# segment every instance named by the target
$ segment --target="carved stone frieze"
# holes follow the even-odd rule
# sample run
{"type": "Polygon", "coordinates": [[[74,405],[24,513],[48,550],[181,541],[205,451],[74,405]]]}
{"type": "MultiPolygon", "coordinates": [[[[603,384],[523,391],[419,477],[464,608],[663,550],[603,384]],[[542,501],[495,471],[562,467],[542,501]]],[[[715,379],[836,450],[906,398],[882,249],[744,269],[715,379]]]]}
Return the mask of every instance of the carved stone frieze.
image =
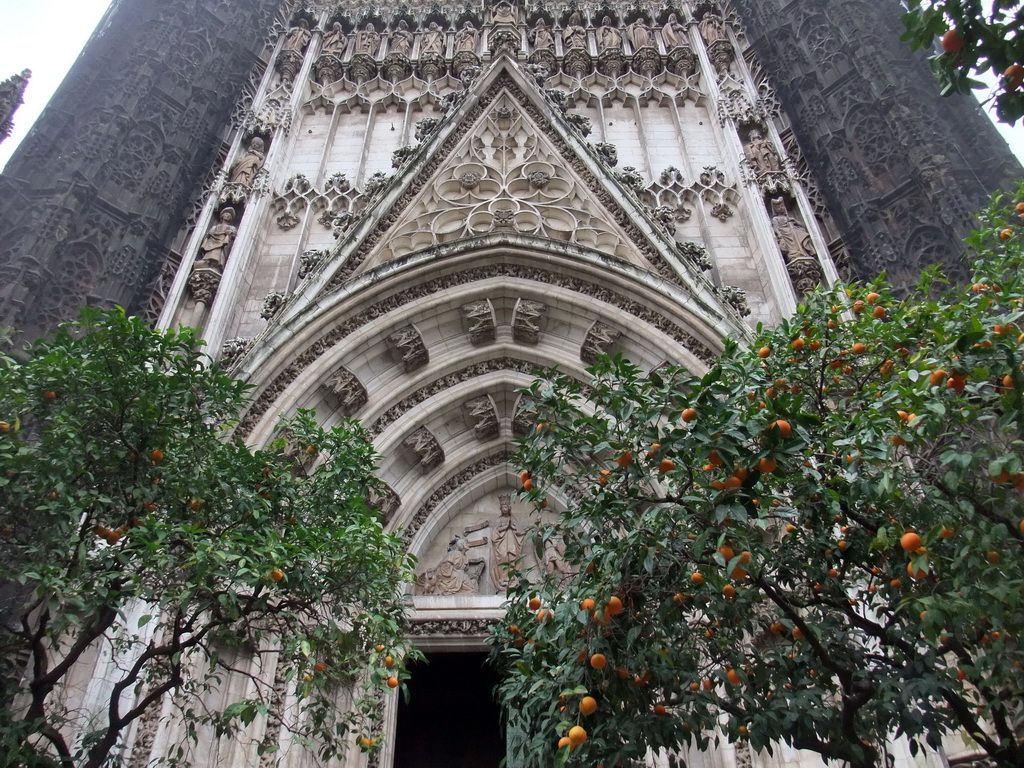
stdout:
{"type": "Polygon", "coordinates": [[[735,286],[725,285],[715,289],[718,296],[742,317],[750,316],[750,311],[746,291],[735,286]]]}
{"type": "Polygon", "coordinates": [[[708,271],[713,267],[712,263],[706,247],[700,244],[692,242],[683,242],[677,244],[677,249],[684,259],[702,271],[708,271]]]}
{"type": "Polygon", "coordinates": [[[351,417],[367,404],[369,398],[367,389],[351,371],[343,366],[336,370],[321,384],[322,388],[339,401],[344,416],[351,417]]]}
{"type": "Polygon", "coordinates": [[[580,360],[589,365],[595,364],[599,356],[608,355],[612,345],[622,336],[621,332],[599,321],[595,321],[588,331],[580,348],[580,360]]]}
{"type": "Polygon", "coordinates": [[[514,308],[512,319],[513,338],[519,343],[533,345],[538,343],[541,331],[541,319],[546,313],[547,307],[541,303],[519,297],[514,308]]]}
{"type": "Polygon", "coordinates": [[[626,166],[619,172],[616,175],[620,182],[628,188],[636,190],[640,189],[643,185],[644,181],[643,177],[634,166],[626,166]]]}
{"type": "Polygon", "coordinates": [[[599,158],[610,167],[616,167],[618,160],[618,156],[617,147],[613,144],[605,142],[601,142],[594,145],[599,158]]]}
{"type": "Polygon", "coordinates": [[[430,430],[425,427],[421,427],[403,440],[402,444],[416,456],[421,470],[425,473],[429,472],[441,465],[445,459],[444,451],[440,443],[430,430]]]}
{"type": "Polygon", "coordinates": [[[386,339],[387,346],[399,354],[405,372],[409,373],[422,367],[429,362],[429,353],[420,333],[412,324],[398,329],[390,334],[386,339]]]}
{"type": "Polygon", "coordinates": [[[499,418],[496,406],[490,395],[483,395],[467,402],[464,406],[464,411],[476,438],[480,440],[491,440],[499,435],[499,418]]]}
{"type": "Polygon", "coordinates": [[[417,147],[412,145],[405,145],[395,150],[392,154],[392,167],[397,169],[406,163],[416,152],[417,147]]]}
{"type": "Polygon", "coordinates": [[[409,635],[418,637],[429,636],[476,636],[489,634],[491,627],[495,625],[498,621],[489,619],[444,619],[438,620],[411,621],[407,630],[409,635]]]}
{"type": "Polygon", "coordinates": [[[318,57],[314,64],[313,71],[316,82],[322,85],[327,85],[341,80],[345,72],[343,61],[337,55],[326,53],[318,57]]]}
{"type": "Polygon", "coordinates": [[[428,117],[417,121],[415,129],[415,138],[417,142],[423,142],[438,129],[441,123],[439,118],[428,117]]]}
{"type": "Polygon", "coordinates": [[[494,308],[489,298],[461,306],[462,314],[467,326],[467,332],[473,345],[479,345],[491,343],[496,339],[496,320],[494,308]]]}
{"type": "Polygon", "coordinates": [[[385,79],[391,82],[399,82],[407,78],[412,70],[412,63],[408,56],[404,54],[395,52],[388,55],[385,59],[382,66],[383,75],[385,79]]]}
{"type": "Polygon", "coordinates": [[[487,539],[472,541],[462,536],[456,536],[451,541],[443,558],[436,567],[424,569],[417,577],[412,591],[418,595],[445,596],[461,594],[477,594],[480,590],[480,579],[484,572],[486,565],[484,559],[470,555],[470,547],[486,545],[487,539]]]}

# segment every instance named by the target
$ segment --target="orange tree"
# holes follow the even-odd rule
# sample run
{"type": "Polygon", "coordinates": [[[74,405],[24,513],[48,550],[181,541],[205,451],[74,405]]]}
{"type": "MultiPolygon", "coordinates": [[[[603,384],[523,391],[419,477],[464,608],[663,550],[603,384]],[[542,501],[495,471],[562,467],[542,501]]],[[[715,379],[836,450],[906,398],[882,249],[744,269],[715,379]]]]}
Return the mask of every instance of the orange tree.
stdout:
{"type": "MultiPolygon", "coordinates": [[[[87,311],[80,320],[30,348],[25,356],[0,358],[0,578],[5,593],[0,638],[5,671],[0,720],[0,752],[4,765],[80,767],[105,765],[119,757],[128,727],[145,714],[158,716],[164,699],[172,695],[186,734],[194,738],[200,725],[241,739],[240,726],[268,717],[267,737],[256,751],[272,750],[288,728],[298,743],[314,744],[324,757],[338,753],[352,736],[369,750],[378,746],[371,734],[387,676],[382,657],[400,646],[402,610],[398,597],[411,565],[400,540],[386,534],[365,500],[374,484],[372,445],[355,422],[325,431],[305,412],[284,424],[280,439],[258,452],[228,438],[248,389],[196,351],[200,342],[191,330],[157,333],[124,314],[87,311]],[[110,654],[101,707],[67,696],[66,685],[81,674],[78,662],[96,663],[97,655],[110,654]],[[340,686],[355,688],[356,707],[340,713],[335,706],[340,686]],[[199,703],[210,689],[228,690],[228,676],[251,678],[229,688],[248,692],[233,699],[226,692],[199,703]],[[300,704],[282,712],[282,691],[295,695],[300,704]],[[220,698],[225,704],[218,712],[205,709],[220,698]]],[[[170,758],[188,754],[185,745],[170,758]]]]}
{"type": "Polygon", "coordinates": [[[1024,114],[1024,42],[1020,34],[1024,19],[1024,4],[1019,0],[930,0],[909,0],[909,9],[903,18],[906,29],[903,39],[909,42],[913,50],[933,45],[935,38],[939,36],[940,51],[930,58],[931,67],[942,87],[942,94],[968,93],[973,89],[985,87],[985,83],[973,79],[970,75],[988,73],[1000,81],[994,96],[996,113],[1000,121],[1013,124],[1024,114]]]}
{"type": "Polygon", "coordinates": [[[1024,372],[1024,270],[1024,232],[996,202],[971,242],[980,254],[975,285],[946,289],[932,272],[912,297],[898,300],[885,283],[816,291],[788,322],[760,332],[750,349],[730,342],[721,358],[701,377],[675,367],[645,373],[622,359],[600,361],[586,384],[554,372],[526,391],[537,431],[520,447],[525,499],[562,508],[556,523],[537,526],[538,541],[561,537],[573,575],[564,581],[525,573],[510,594],[507,618],[494,635],[493,653],[509,671],[500,695],[525,734],[513,748],[522,765],[632,765],[650,749],[673,750],[719,738],[766,750],[779,741],[857,766],[881,765],[889,735],[906,735],[914,751],[957,730],[1000,765],[1024,766],[1021,630],[1024,625],[1024,372]]]}

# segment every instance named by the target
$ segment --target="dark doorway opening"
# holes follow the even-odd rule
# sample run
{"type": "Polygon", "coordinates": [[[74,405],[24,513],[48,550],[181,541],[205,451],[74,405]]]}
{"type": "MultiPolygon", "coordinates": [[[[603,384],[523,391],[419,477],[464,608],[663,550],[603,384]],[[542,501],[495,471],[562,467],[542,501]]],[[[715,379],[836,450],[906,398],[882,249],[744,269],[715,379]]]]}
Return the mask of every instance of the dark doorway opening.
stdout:
{"type": "Polygon", "coordinates": [[[436,653],[427,655],[427,663],[410,665],[409,704],[400,698],[398,706],[394,768],[497,768],[506,754],[506,739],[494,693],[499,676],[486,662],[486,653],[436,653]]]}

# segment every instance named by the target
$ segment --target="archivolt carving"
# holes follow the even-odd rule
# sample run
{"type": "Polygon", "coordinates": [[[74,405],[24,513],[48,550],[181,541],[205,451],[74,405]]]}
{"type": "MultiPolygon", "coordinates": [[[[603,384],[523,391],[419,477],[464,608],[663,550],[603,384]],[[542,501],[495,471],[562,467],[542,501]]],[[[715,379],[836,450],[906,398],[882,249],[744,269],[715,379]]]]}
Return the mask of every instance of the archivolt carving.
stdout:
{"type": "Polygon", "coordinates": [[[448,390],[461,383],[490,373],[510,371],[528,375],[537,368],[535,363],[510,357],[492,358],[492,359],[471,365],[456,372],[439,378],[415,392],[390,408],[373,422],[368,428],[370,435],[375,438],[391,424],[417,405],[440,393],[448,390]]]}
{"type": "Polygon", "coordinates": [[[342,365],[320,386],[339,400],[343,411],[345,415],[351,417],[368,402],[368,393],[365,387],[353,373],[342,365]]]}
{"type": "Polygon", "coordinates": [[[431,494],[418,508],[403,532],[403,540],[407,543],[411,542],[436,507],[449,496],[455,492],[463,485],[485,471],[499,465],[507,463],[512,455],[508,451],[503,450],[484,458],[465,468],[450,477],[431,494]]]}
{"type": "Polygon", "coordinates": [[[580,350],[580,360],[589,365],[595,364],[599,356],[608,355],[611,347],[622,335],[619,331],[599,321],[595,321],[587,333],[580,350]]]}
{"type": "Polygon", "coordinates": [[[473,345],[479,345],[494,342],[496,335],[496,325],[494,307],[489,299],[486,299],[462,306],[462,312],[467,325],[467,332],[473,345]]]}
{"type": "Polygon", "coordinates": [[[487,635],[497,620],[479,619],[452,619],[445,620],[411,621],[408,628],[408,635],[415,636],[453,635],[457,636],[478,635],[487,635]]]}
{"type": "Polygon", "coordinates": [[[409,373],[429,363],[429,353],[418,330],[411,324],[398,329],[389,335],[386,339],[388,347],[397,352],[401,359],[405,373],[409,373]]]}
{"type": "Polygon", "coordinates": [[[394,516],[401,504],[400,498],[391,486],[380,480],[380,487],[375,487],[370,489],[367,501],[368,506],[379,511],[383,524],[387,525],[394,516]]]}
{"type": "Polygon", "coordinates": [[[429,472],[442,464],[445,459],[444,450],[437,439],[430,430],[425,427],[421,427],[405,439],[402,444],[416,455],[420,466],[424,473],[429,472]]]}
{"type": "Polygon", "coordinates": [[[444,289],[496,277],[513,277],[537,282],[581,294],[612,305],[663,332],[706,364],[712,365],[718,354],[700,340],[648,305],[617,293],[606,286],[595,284],[579,278],[561,275],[541,269],[508,264],[493,264],[427,281],[374,304],[336,326],[295,357],[292,361],[256,398],[238,427],[238,436],[248,436],[261,417],[268,412],[273,403],[306,368],[352,333],[373,320],[404,305],[435,294],[444,289]]]}
{"type": "Polygon", "coordinates": [[[540,302],[519,298],[516,303],[513,313],[512,323],[513,337],[517,342],[532,345],[537,345],[541,331],[540,319],[546,312],[546,306],[540,302]]]}
{"type": "Polygon", "coordinates": [[[467,419],[473,430],[475,437],[480,440],[491,440],[499,435],[499,419],[496,405],[490,395],[483,395],[465,403],[464,408],[467,419]]]}

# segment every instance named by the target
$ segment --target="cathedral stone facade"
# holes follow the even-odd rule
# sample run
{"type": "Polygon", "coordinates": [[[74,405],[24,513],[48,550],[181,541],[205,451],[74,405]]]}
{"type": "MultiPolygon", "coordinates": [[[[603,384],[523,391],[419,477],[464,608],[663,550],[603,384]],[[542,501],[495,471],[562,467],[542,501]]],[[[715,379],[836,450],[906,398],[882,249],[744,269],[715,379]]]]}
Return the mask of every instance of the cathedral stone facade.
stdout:
{"type": "MultiPolygon", "coordinates": [[[[200,325],[210,350],[253,385],[253,401],[237,432],[255,446],[271,440],[278,416],[311,407],[327,425],[352,416],[369,428],[387,491],[375,500],[389,529],[400,532],[421,564],[408,596],[411,637],[427,653],[482,652],[488,625],[501,615],[507,563],[523,553],[540,569],[565,569],[557,545],[533,552],[528,543],[529,509],[516,501],[515,439],[534,427],[517,418],[517,392],[539,370],[554,367],[581,376],[599,354],[623,354],[649,370],[671,362],[702,373],[731,338],[745,340],[754,325],[784,319],[813,286],[888,267],[908,281],[917,265],[938,259],[955,264],[956,242],[991,182],[1004,183],[1020,170],[1000,145],[956,149],[953,122],[905,114],[918,103],[897,97],[905,73],[884,80],[898,29],[883,2],[706,2],[403,4],[118,0],[84,59],[4,176],[0,206],[4,318],[33,334],[84,302],[119,302],[162,326],[200,325]],[[884,16],[889,26],[866,48],[824,12],[839,5],[861,25],[884,16]]],[[[272,718],[254,723],[251,741],[219,742],[205,731],[190,752],[208,766],[307,766],[316,760],[273,729],[272,718]],[[255,743],[281,747],[258,758],[255,743]]],[[[126,745],[130,766],[148,766],[184,737],[169,705],[135,724],[126,745]]],[[[771,756],[727,747],[686,758],[697,767],[820,765],[815,758],[782,749],[771,756]]],[[[395,696],[385,697],[386,745],[372,765],[402,768],[394,748],[403,731],[395,696]]],[[[899,743],[893,747],[899,765],[941,765],[939,755],[913,757],[899,743]]],[[[105,671],[98,661],[89,690],[101,692],[105,671]]],[[[367,764],[355,746],[343,765],[367,764]]],[[[918,79],[914,93],[934,87],[918,79]]]]}

